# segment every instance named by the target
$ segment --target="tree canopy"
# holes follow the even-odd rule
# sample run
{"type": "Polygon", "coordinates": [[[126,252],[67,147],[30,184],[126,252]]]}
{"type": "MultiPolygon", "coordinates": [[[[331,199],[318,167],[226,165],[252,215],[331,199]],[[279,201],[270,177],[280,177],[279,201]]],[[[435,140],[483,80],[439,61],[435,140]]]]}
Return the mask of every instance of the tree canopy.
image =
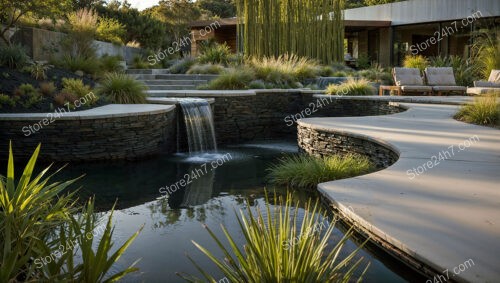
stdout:
{"type": "Polygon", "coordinates": [[[21,17],[28,14],[36,18],[41,18],[45,17],[54,19],[66,12],[71,10],[72,6],[72,0],[0,0],[0,20],[4,25],[0,31],[0,37],[6,44],[10,44],[10,41],[7,35],[7,31],[11,28],[15,26],[21,17]]]}
{"type": "Polygon", "coordinates": [[[236,8],[235,4],[233,0],[198,0],[197,5],[207,17],[212,18],[216,17],[225,18],[236,17],[236,8]]]}

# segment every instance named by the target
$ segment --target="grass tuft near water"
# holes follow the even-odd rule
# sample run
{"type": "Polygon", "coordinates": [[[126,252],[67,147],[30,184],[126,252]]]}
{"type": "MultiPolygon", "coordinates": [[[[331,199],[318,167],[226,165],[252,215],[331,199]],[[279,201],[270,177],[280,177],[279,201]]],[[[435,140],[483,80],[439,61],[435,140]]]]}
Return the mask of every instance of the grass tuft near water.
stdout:
{"type": "Polygon", "coordinates": [[[270,173],[269,176],[272,184],[280,186],[286,186],[294,188],[307,189],[314,189],[316,185],[323,182],[352,177],[362,175],[374,171],[376,167],[371,163],[367,157],[356,155],[352,155],[324,157],[317,157],[305,155],[299,155],[297,156],[290,156],[282,158],[280,161],[269,169],[270,173]]]}

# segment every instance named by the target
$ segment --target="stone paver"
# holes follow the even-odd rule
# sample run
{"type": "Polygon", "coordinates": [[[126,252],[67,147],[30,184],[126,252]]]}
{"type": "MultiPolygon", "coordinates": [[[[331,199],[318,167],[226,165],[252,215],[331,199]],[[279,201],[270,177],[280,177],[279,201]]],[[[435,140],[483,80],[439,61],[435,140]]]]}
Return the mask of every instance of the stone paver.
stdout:
{"type": "Polygon", "coordinates": [[[408,111],[388,116],[332,118],[310,118],[299,121],[301,125],[330,132],[340,131],[362,136],[387,143],[400,154],[399,160],[389,168],[367,175],[319,184],[317,189],[356,225],[385,242],[393,245],[411,257],[439,271],[449,269],[449,280],[479,282],[499,282],[500,273],[500,130],[462,123],[452,119],[458,106],[425,104],[402,104],[408,111]],[[473,260],[474,264],[456,276],[452,270],[469,259],[473,260]],[[429,161],[433,162],[421,174],[413,176],[409,170],[423,168],[429,161]],[[448,153],[439,161],[439,154],[448,153]]]}

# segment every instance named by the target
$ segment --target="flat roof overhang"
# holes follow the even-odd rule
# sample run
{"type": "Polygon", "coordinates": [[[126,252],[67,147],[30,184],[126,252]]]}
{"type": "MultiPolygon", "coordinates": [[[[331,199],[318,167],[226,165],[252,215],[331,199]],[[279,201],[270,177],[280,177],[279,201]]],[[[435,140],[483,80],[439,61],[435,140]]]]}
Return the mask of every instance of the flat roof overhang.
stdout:
{"type": "Polygon", "coordinates": [[[391,21],[381,21],[363,20],[344,20],[344,25],[346,28],[351,27],[390,27],[392,23],[391,21]]]}

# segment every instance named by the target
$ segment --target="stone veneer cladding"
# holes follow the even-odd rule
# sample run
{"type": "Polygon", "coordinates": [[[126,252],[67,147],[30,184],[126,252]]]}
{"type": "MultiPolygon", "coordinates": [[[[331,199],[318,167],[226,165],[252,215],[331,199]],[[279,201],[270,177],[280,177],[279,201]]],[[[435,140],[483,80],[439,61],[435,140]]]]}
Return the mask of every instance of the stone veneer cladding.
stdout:
{"type": "Polygon", "coordinates": [[[0,150],[2,159],[7,159],[6,152],[10,140],[14,141],[13,148],[16,158],[28,158],[39,143],[43,144],[39,159],[54,161],[86,161],[124,159],[135,159],[161,152],[174,152],[176,143],[175,139],[176,127],[176,121],[175,111],[119,117],[84,119],[62,119],[46,126],[38,132],[26,137],[21,130],[24,126],[32,125],[38,121],[26,119],[8,120],[0,120],[0,150]]]}

